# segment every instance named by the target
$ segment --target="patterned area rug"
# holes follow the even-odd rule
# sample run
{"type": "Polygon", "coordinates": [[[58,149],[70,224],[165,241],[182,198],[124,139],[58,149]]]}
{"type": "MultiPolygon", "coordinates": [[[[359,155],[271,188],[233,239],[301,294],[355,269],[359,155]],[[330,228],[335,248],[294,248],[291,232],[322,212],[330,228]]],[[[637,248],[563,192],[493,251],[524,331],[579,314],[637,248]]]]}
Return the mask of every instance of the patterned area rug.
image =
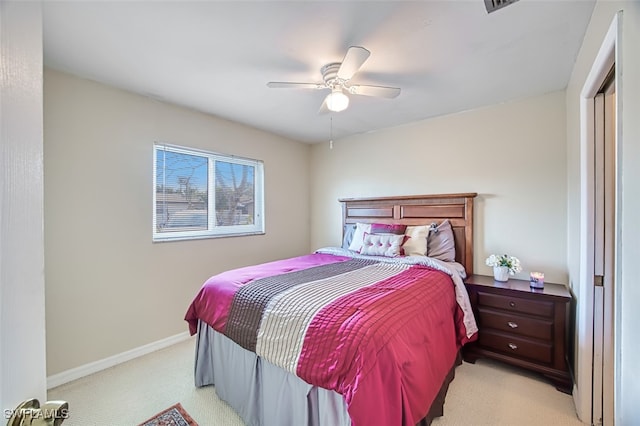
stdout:
{"type": "Polygon", "coordinates": [[[199,426],[187,413],[179,402],[171,407],[161,412],[139,425],[140,426],[199,426]]]}

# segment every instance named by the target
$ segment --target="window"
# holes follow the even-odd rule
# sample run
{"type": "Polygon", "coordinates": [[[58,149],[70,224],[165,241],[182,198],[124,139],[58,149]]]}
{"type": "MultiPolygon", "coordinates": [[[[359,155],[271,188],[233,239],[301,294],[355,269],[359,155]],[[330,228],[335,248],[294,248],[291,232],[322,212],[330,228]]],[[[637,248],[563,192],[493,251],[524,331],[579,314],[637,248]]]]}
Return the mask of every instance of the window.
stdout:
{"type": "Polygon", "coordinates": [[[237,235],[260,234],[264,233],[263,173],[263,162],[169,145],[154,144],[154,188],[153,241],[164,241],[237,235]]]}

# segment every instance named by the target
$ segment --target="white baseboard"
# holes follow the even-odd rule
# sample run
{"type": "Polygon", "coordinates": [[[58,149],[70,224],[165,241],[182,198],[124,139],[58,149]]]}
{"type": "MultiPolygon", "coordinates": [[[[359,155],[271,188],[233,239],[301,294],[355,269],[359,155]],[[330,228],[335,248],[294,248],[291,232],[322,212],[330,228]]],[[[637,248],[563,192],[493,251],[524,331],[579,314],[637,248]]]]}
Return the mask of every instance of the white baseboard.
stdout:
{"type": "Polygon", "coordinates": [[[189,332],[185,332],[145,345],[133,349],[101,360],[93,362],[68,370],[47,377],[47,390],[97,372],[150,353],[167,347],[186,340],[190,338],[189,332]]]}

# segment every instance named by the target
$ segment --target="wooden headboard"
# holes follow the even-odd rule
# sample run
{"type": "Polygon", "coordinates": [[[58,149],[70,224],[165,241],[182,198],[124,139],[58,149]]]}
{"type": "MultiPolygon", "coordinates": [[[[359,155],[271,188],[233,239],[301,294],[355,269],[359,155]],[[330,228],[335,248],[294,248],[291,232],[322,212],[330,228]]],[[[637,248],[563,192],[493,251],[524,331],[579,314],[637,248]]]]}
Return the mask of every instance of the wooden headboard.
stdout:
{"type": "Polygon", "coordinates": [[[341,198],[343,214],[343,230],[345,224],[359,223],[396,223],[408,225],[424,225],[449,219],[453,228],[456,250],[456,261],[464,266],[468,275],[473,274],[473,201],[477,193],[460,193],[458,194],[421,195],[382,197],[356,198],[341,198]]]}

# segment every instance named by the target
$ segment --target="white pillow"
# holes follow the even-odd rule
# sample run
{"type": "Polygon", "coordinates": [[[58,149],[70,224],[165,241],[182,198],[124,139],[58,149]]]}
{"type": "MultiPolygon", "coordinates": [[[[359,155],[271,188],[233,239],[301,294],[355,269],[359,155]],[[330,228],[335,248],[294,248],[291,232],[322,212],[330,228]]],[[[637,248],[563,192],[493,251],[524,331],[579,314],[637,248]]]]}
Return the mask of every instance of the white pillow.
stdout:
{"type": "Polygon", "coordinates": [[[419,226],[408,226],[405,232],[405,234],[408,238],[402,247],[404,251],[404,255],[409,256],[419,255],[420,256],[426,256],[427,250],[427,238],[429,234],[430,225],[423,225],[419,226]]]}
{"type": "Polygon", "coordinates": [[[360,251],[361,254],[370,255],[392,257],[400,256],[400,248],[405,237],[404,235],[386,234],[375,234],[365,233],[361,250],[360,251]]]}
{"type": "Polygon", "coordinates": [[[371,226],[370,224],[361,223],[357,223],[356,226],[351,243],[348,248],[348,249],[353,251],[360,252],[363,243],[364,237],[365,232],[368,233],[370,232],[371,226]]]}

